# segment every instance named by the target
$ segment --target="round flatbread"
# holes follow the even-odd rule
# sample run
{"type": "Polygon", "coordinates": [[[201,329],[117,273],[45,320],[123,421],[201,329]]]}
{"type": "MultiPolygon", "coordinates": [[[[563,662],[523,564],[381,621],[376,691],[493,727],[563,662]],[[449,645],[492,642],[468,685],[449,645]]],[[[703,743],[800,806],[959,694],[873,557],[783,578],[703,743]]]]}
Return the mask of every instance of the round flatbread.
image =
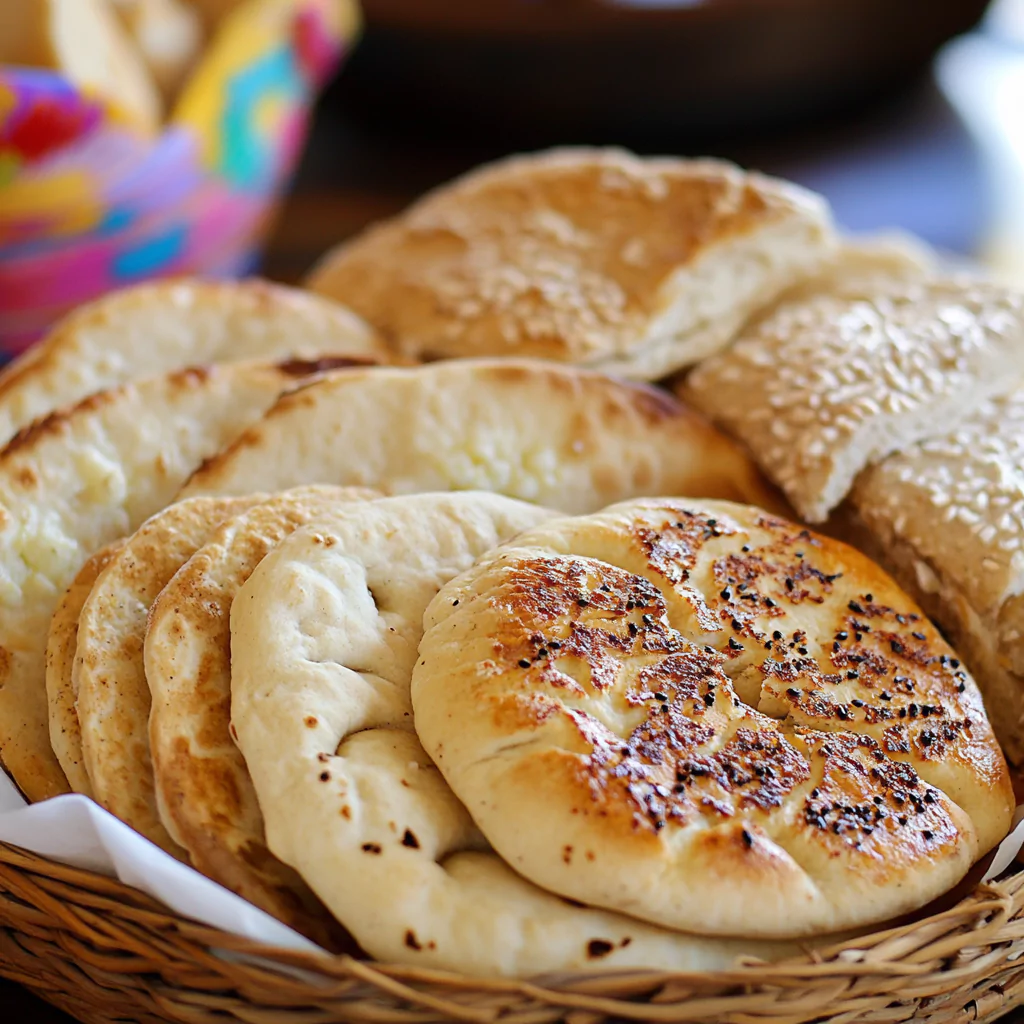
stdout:
{"type": "Polygon", "coordinates": [[[311,277],[310,287],[349,304],[406,354],[426,359],[490,356],[541,358],[582,364],[637,379],[657,380],[722,348],[755,310],[816,268],[834,244],[827,203],[807,190],[714,160],[642,159],[621,150],[580,148],[515,157],[482,168],[430,194],[399,217],[374,227],[328,256],[311,277]]]}
{"type": "Polygon", "coordinates": [[[1005,836],[1015,807],[1009,776],[974,683],[930,621],[883,571],[857,551],[747,506],[651,498],[539,527],[442,589],[428,609],[412,685],[417,730],[426,750],[495,848],[515,870],[553,892],[672,927],[698,927],[711,934],[777,937],[812,935],[879,922],[918,908],[953,886],[976,859],[1005,836]]]}
{"type": "Polygon", "coordinates": [[[355,488],[305,487],[279,494],[222,524],[170,580],[151,607],[145,639],[145,673],[152,699],[149,734],[160,817],[171,838],[187,851],[193,867],[325,946],[333,944],[329,915],[294,871],[272,856],[266,846],[261,812],[244,760],[230,733],[230,611],[235,595],[264,556],[295,529],[315,519],[327,519],[351,502],[377,498],[376,492],[355,488]]]}
{"type": "Polygon", "coordinates": [[[161,822],[157,810],[148,734],[151,699],[144,668],[143,649],[149,610],[164,585],[225,520],[248,509],[258,498],[198,498],[177,503],[147,520],[117,552],[97,578],[80,614],[73,679],[85,766],[96,802],[170,854],[184,860],[185,852],[173,842],[161,822]]]}
{"type": "Polygon", "coordinates": [[[327,364],[293,362],[286,364],[232,364],[157,377],[94,395],[68,411],[50,416],[22,432],[0,454],[0,761],[30,801],[68,792],[68,783],[50,746],[45,681],[45,652],[51,616],[62,595],[88,557],[107,544],[134,531],[147,517],[166,506],[196,466],[237,436],[287,390],[327,364]]]}
{"type": "Polygon", "coordinates": [[[341,371],[287,398],[222,454],[208,462],[192,479],[182,494],[241,494],[318,483],[374,487],[392,493],[455,490],[488,490],[571,512],[595,511],[614,501],[649,493],[687,494],[743,500],[762,505],[777,503],[748,458],[726,437],[665,392],[592,372],[540,362],[459,360],[418,367],[341,371]]]}
{"type": "Polygon", "coordinates": [[[92,787],[85,768],[73,677],[80,613],[97,577],[109,563],[124,542],[116,541],[89,558],[79,571],[57,606],[52,617],[46,651],[46,688],[51,746],[72,790],[92,797],[92,787]]]}
{"type": "Polygon", "coordinates": [[[250,360],[314,359],[330,354],[374,361],[391,361],[388,349],[372,330],[345,307],[303,291],[261,281],[229,282],[177,280],[150,282],[114,292],[71,312],[38,344],[0,373],[0,444],[39,417],[96,392],[134,380],[202,365],[250,360]]]}
{"type": "Polygon", "coordinates": [[[440,586],[502,537],[546,517],[543,511],[488,494],[403,496],[353,507],[325,528],[315,523],[293,533],[259,564],[232,607],[232,721],[263,809],[270,849],[296,868],[368,953],[378,959],[485,976],[516,976],[580,968],[709,969],[728,966],[742,953],[778,956],[794,947],[708,940],[667,932],[627,918],[571,904],[522,880],[488,848],[470,818],[422,750],[413,731],[409,688],[425,608],[440,586]]]}

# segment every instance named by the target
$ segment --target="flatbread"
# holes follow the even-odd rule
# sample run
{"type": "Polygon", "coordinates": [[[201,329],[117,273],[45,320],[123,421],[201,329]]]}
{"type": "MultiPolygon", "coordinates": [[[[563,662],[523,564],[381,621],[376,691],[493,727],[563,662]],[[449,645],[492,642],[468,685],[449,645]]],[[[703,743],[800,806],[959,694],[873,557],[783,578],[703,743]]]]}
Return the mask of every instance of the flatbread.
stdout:
{"type": "Polygon", "coordinates": [[[232,720],[266,818],[268,844],[275,854],[296,868],[369,954],[377,959],[482,976],[515,976],[592,967],[703,970],[729,966],[741,954],[776,956],[795,952],[794,946],[718,941],[663,931],[630,919],[568,903],[529,884],[492,853],[421,748],[413,732],[409,688],[425,607],[440,586],[503,536],[542,518],[545,513],[490,494],[413,495],[355,506],[326,529],[315,523],[294,532],[263,560],[240,591],[232,609],[232,720]]]}
{"type": "Polygon", "coordinates": [[[152,698],[149,733],[160,817],[169,835],[187,851],[193,867],[325,946],[332,943],[329,916],[294,871],[275,859],[266,848],[261,811],[243,759],[230,733],[230,608],[237,592],[265,555],[296,528],[318,518],[329,517],[353,501],[371,500],[377,493],[357,488],[307,487],[279,494],[224,523],[170,580],[151,607],[145,641],[145,672],[152,698]]]}
{"type": "Polygon", "coordinates": [[[68,792],[68,784],[50,746],[45,681],[45,651],[51,616],[61,596],[87,558],[106,544],[133,531],[149,516],[167,505],[196,465],[237,436],[269,407],[281,392],[299,383],[318,364],[238,364],[182,372],[129,385],[90,397],[67,412],[53,415],[20,434],[0,455],[0,760],[30,801],[68,792]]]}
{"type": "Polygon", "coordinates": [[[182,494],[242,494],[316,483],[367,486],[393,493],[470,489],[489,490],[571,512],[593,511],[623,498],[652,493],[689,494],[737,499],[771,507],[779,500],[766,488],[753,464],[735,445],[667,393],[588,371],[535,361],[458,360],[411,368],[356,369],[339,372],[281,401],[264,419],[195,475],[182,494]]]}
{"type": "Polygon", "coordinates": [[[376,327],[405,355],[426,359],[478,357],[530,357],[575,363],[641,380],[656,380],[722,349],[749,316],[820,265],[835,244],[826,202],[807,190],[718,161],[669,158],[642,159],[622,150],[579,148],[515,157],[486,166],[434,191],[397,218],[373,227],[327,256],[309,280],[311,289],[345,302],[376,327]]]}
{"type": "Polygon", "coordinates": [[[92,797],[92,787],[83,761],[81,736],[73,677],[80,613],[97,577],[114,556],[124,542],[120,539],[102,549],[86,561],[59,602],[52,617],[47,643],[45,669],[50,741],[55,756],[73,791],[92,797]]]}
{"type": "Polygon", "coordinates": [[[683,397],[743,442],[805,520],[822,523],[847,494],[860,471],[904,447],[952,429],[988,398],[1013,390],[1024,375],[1024,295],[998,285],[970,279],[933,278],[885,283],[869,278],[856,283],[852,281],[785,304],[743,333],[729,350],[703,363],[686,380],[683,397]]]}
{"type": "Polygon", "coordinates": [[[164,585],[225,520],[245,511],[260,499],[256,498],[191,499],[173,505],[151,517],[120,548],[97,578],[80,612],[73,681],[85,764],[95,800],[125,823],[174,856],[185,860],[185,853],[168,835],[158,815],[148,735],[151,699],[144,668],[143,647],[149,610],[164,585]]]}
{"type": "Polygon", "coordinates": [[[599,513],[540,525],[444,587],[428,607],[411,686],[416,728],[425,749],[499,854],[522,875],[551,892],[676,929],[696,926],[710,934],[792,938],[872,925],[918,909],[954,886],[976,860],[1007,835],[1015,803],[1008,772],[975,685],[940,634],[896,583],[858,551],[755,509],[723,502],[645,499],[599,513]]]}
{"type": "Polygon", "coordinates": [[[136,379],[208,364],[252,360],[310,359],[330,355],[388,362],[388,350],[368,326],[344,307],[301,291],[263,281],[228,282],[177,280],[142,284],[112,293],[75,310],[52,329],[48,336],[0,373],[0,444],[39,417],[96,392],[136,379]]]}

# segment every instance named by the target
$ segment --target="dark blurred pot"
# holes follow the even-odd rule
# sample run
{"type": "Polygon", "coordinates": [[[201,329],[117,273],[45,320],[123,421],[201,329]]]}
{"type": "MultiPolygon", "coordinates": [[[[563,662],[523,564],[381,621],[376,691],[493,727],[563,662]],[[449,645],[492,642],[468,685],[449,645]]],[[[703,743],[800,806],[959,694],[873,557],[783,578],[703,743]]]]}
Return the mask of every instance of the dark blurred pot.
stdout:
{"type": "Polygon", "coordinates": [[[538,142],[617,139],[685,133],[689,137],[775,127],[824,116],[887,92],[919,74],[941,44],[977,23],[988,0],[713,0],[661,9],[618,7],[595,0],[363,0],[369,29],[336,90],[347,106],[370,116],[420,121],[424,129],[499,135],[538,142]]]}

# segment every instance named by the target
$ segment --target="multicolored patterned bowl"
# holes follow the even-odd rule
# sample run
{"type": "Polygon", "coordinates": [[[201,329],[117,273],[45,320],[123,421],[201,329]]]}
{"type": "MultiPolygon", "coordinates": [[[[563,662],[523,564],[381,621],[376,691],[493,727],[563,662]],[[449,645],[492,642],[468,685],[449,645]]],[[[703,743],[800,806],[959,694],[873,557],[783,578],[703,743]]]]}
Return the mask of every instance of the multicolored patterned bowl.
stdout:
{"type": "Polygon", "coordinates": [[[110,290],[147,278],[176,275],[237,276],[250,270],[274,206],[298,160],[315,96],[358,34],[359,18],[355,0],[246,0],[220,26],[181,95],[161,136],[141,136],[115,112],[52,72],[23,68],[0,68],[0,363],[24,350],[68,309],[110,290]]]}

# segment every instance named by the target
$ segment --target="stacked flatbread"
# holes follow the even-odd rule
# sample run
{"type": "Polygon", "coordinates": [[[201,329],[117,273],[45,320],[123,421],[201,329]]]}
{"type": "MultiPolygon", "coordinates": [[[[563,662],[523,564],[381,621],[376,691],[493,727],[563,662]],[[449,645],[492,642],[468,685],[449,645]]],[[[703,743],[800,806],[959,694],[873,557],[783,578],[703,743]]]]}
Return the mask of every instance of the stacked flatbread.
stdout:
{"type": "Polygon", "coordinates": [[[928,252],[908,240],[837,241],[824,202],[797,188],[711,161],[642,160],[618,151],[570,150],[506,161],[468,176],[331,255],[313,279],[317,295],[253,282],[147,284],[80,309],[0,380],[0,759],[28,798],[87,794],[160,848],[329,948],[487,977],[594,968],[719,969],[744,955],[775,959],[916,910],[952,888],[1006,833],[1014,804],[1006,765],[981,700],[984,692],[1011,753],[1024,748],[1019,488],[1023,299],[990,283],[939,275],[928,252]],[[811,523],[825,520],[893,568],[899,584],[864,554],[795,523],[790,506],[811,523]],[[672,392],[644,382],[698,364],[672,392]]]}

